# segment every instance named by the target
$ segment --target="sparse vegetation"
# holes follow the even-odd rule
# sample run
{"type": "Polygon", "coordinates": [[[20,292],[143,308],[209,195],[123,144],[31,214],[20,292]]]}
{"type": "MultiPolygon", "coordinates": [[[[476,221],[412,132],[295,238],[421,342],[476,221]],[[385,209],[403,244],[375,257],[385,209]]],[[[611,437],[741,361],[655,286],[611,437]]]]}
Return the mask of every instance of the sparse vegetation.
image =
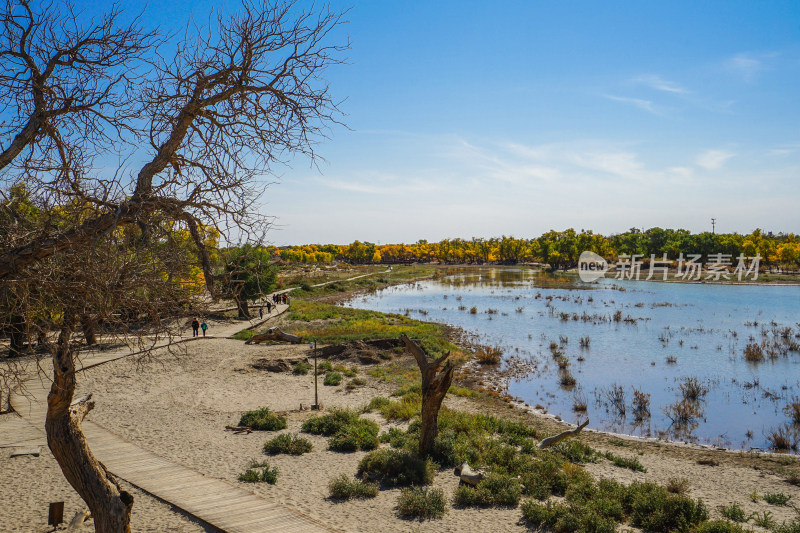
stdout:
{"type": "Polygon", "coordinates": [[[342,382],[342,376],[339,372],[331,371],[326,373],[323,383],[326,386],[337,386],[342,382]]]}
{"type": "Polygon", "coordinates": [[[786,505],[792,497],[781,493],[765,493],[763,497],[764,501],[771,505],[782,506],[786,505]]]}
{"type": "Polygon", "coordinates": [[[263,448],[265,452],[274,455],[280,454],[299,455],[310,452],[313,448],[312,443],[307,439],[296,434],[284,433],[273,438],[266,442],[263,448]]]}
{"type": "Polygon", "coordinates": [[[739,523],[745,523],[751,518],[747,515],[739,504],[735,502],[727,506],[722,507],[720,510],[721,515],[729,520],[739,523]]]}
{"type": "Polygon", "coordinates": [[[428,519],[440,518],[446,513],[446,503],[443,491],[439,489],[420,487],[404,489],[399,497],[397,506],[399,515],[403,517],[413,518],[428,519]]]}
{"type": "Polygon", "coordinates": [[[361,478],[365,476],[371,480],[376,481],[388,486],[424,485],[432,482],[436,467],[430,459],[422,459],[415,453],[408,450],[382,448],[370,452],[359,462],[357,474],[361,478]]]}
{"type": "Polygon", "coordinates": [[[477,361],[481,364],[488,365],[493,365],[501,363],[503,351],[498,347],[484,346],[480,346],[476,352],[475,356],[477,361]]]}
{"type": "Polygon", "coordinates": [[[239,426],[245,426],[257,431],[275,431],[287,428],[287,422],[285,417],[272,413],[268,407],[263,407],[256,410],[246,412],[240,417],[239,426]]]}
{"type": "Polygon", "coordinates": [[[275,484],[277,480],[279,471],[277,467],[270,468],[269,462],[264,461],[262,462],[252,462],[249,468],[243,473],[238,475],[238,480],[242,482],[250,483],[265,482],[269,484],[275,484]]]}
{"type": "Polygon", "coordinates": [[[373,498],[378,495],[379,491],[378,485],[374,483],[366,483],[362,481],[349,478],[346,474],[343,474],[331,480],[328,486],[331,498],[338,500],[363,499],[373,498]]]}
{"type": "Polygon", "coordinates": [[[306,375],[313,369],[313,365],[304,360],[300,360],[293,363],[292,368],[292,373],[296,375],[306,375]]]}

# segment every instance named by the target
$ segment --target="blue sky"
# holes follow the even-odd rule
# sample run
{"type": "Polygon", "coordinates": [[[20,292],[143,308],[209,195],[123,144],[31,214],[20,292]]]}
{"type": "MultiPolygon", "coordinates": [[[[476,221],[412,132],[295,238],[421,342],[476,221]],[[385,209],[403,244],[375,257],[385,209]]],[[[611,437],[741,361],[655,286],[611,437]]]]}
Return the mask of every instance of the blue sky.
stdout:
{"type": "MultiPolygon", "coordinates": [[[[328,77],[335,97],[342,98],[348,129],[336,126],[317,151],[326,159],[316,169],[300,158],[278,171],[280,180],[265,191],[263,211],[278,218],[270,238],[275,244],[348,243],[356,239],[385,243],[460,237],[511,235],[530,238],[550,229],[584,228],[610,234],[636,227],[682,227],[696,232],[710,230],[710,217],[717,217],[717,232],[799,231],[800,121],[800,2],[562,2],[382,1],[332,2],[333,9],[351,8],[340,38],[350,37],[349,64],[329,70],[328,77]]],[[[235,2],[176,2],[146,7],[146,15],[169,23],[183,21],[190,12],[203,21],[211,5],[235,6],[235,2]]]]}

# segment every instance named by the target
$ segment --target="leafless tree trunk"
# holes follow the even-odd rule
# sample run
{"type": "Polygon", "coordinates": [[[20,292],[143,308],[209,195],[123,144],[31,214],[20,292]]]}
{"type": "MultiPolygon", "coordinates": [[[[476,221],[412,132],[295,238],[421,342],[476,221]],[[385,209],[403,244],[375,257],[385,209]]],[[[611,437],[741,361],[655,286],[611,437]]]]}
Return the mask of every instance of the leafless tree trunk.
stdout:
{"type": "Polygon", "coordinates": [[[45,423],[48,445],[68,481],[88,505],[94,519],[96,532],[130,532],[130,515],[133,504],[133,497],[119,486],[102,464],[91,453],[81,429],[81,422],[95,405],[89,396],[73,404],[76,383],[74,357],[70,343],[72,331],[69,325],[70,320],[65,320],[52,355],[54,372],[53,383],[48,398],[47,414],[45,423]]]}
{"type": "Polygon", "coordinates": [[[47,441],[66,478],[90,507],[97,532],[127,532],[133,500],[93,456],[81,431],[81,422],[94,405],[88,400],[72,404],[76,385],[74,332],[82,326],[87,343],[93,342],[96,321],[102,318],[105,332],[123,337],[134,335],[145,348],[171,334],[166,317],[201,304],[198,295],[185,287],[193,265],[201,267],[208,292],[215,294],[215,269],[208,248],[216,242],[258,241],[271,220],[259,214],[256,202],[273,167],[298,153],[315,158],[314,147],[340,115],[322,75],[326,68],[340,62],[335,56],[347,47],[326,44],[343,15],[324,9],[304,11],[292,0],[244,0],[241,12],[228,18],[220,16],[218,28],[199,30],[175,45],[176,57],[163,58],[151,50],[160,38],[134,26],[119,28],[116,8],[96,24],[82,30],[72,9],[57,2],[36,12],[27,0],[9,0],[0,10],[0,182],[0,285],[20,287],[13,296],[25,302],[24,320],[29,330],[32,326],[51,356],[54,372],[46,419],[47,441]],[[104,166],[90,164],[100,154],[147,161],[131,179],[126,168],[109,176],[104,166]],[[38,324],[32,318],[39,313],[51,318],[38,324]],[[59,332],[57,341],[47,339],[54,330],[59,332]]]}
{"type": "Polygon", "coordinates": [[[432,360],[423,349],[405,335],[401,335],[401,339],[414,357],[420,369],[422,380],[421,436],[420,434],[419,454],[424,456],[431,454],[438,431],[438,413],[444,398],[452,382],[454,368],[451,361],[445,362],[449,356],[449,352],[438,358],[432,360]]]}

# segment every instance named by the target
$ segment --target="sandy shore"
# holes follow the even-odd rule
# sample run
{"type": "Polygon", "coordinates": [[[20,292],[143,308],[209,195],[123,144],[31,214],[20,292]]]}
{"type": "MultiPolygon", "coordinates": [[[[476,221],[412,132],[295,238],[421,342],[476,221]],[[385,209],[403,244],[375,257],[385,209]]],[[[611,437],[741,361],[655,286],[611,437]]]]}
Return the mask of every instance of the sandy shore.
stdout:
{"type": "MultiPolygon", "coordinates": [[[[89,419],[163,457],[211,476],[234,483],[251,459],[266,459],[260,448],[274,433],[233,434],[224,427],[237,423],[241,412],[264,405],[287,414],[290,432],[299,432],[302,422],[313,413],[298,410],[299,405],[313,403],[313,377],[255,370],[250,365],[259,358],[301,357],[309,353],[306,346],[247,346],[237,340],[211,339],[187,344],[176,354],[165,354],[143,365],[129,357],[90,369],[79,377],[79,393],[93,391],[97,404],[89,419]]],[[[338,503],[328,499],[328,481],[342,473],[352,476],[365,452],[339,453],[327,450],[326,438],[309,436],[315,450],[300,457],[278,456],[267,459],[280,470],[277,484],[239,484],[246,489],[310,515],[336,529],[360,532],[451,531],[526,532],[519,509],[450,509],[443,519],[425,522],[398,519],[395,507],[400,490],[384,490],[373,500],[338,503]]],[[[665,483],[671,476],[688,478],[692,497],[703,499],[716,517],[720,506],[738,502],[747,513],[769,511],[778,523],[795,517],[793,509],[752,502],[747,496],[756,489],[760,494],[781,492],[792,496],[792,502],[800,501],[800,490],[761,466],[774,459],[760,459],[741,454],[658,443],[640,443],[622,446],[609,444],[607,436],[587,433],[585,437],[592,446],[624,456],[636,456],[649,472],[639,474],[604,461],[586,466],[595,475],[624,481],[647,480],[665,483]],[[702,467],[697,460],[712,454],[720,465],[702,467]]],[[[70,517],[83,506],[45,447],[42,457],[9,458],[7,453],[0,454],[0,531],[47,531],[47,501],[65,501],[65,515],[70,517]]],[[[132,524],[133,531],[204,531],[203,527],[169,506],[133,489],[136,499],[132,524]]],[[[374,396],[390,394],[392,387],[367,376],[361,366],[359,374],[368,384],[348,393],[343,384],[333,388],[320,385],[320,400],[326,408],[363,406],[374,396]]],[[[451,470],[442,470],[433,482],[451,499],[458,482],[451,470]]],[[[487,409],[457,396],[446,400],[452,406],[465,409],[487,409]]],[[[390,426],[378,415],[369,415],[385,429],[390,426]]],[[[505,408],[516,417],[535,416],[505,408]]]]}

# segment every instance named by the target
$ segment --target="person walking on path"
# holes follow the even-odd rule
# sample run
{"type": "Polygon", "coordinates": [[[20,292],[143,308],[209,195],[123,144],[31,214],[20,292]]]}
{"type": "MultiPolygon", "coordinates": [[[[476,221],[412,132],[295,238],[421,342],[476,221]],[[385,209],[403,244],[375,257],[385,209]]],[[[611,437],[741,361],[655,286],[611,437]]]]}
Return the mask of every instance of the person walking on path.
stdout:
{"type": "Polygon", "coordinates": [[[194,318],[192,322],[191,321],[191,325],[193,332],[193,337],[197,337],[198,336],[198,332],[200,325],[200,323],[197,318],[194,318]]]}
{"type": "Polygon", "coordinates": [[[259,306],[259,311],[260,319],[263,319],[263,306],[261,306],[260,308],[259,306]]]}
{"type": "Polygon", "coordinates": [[[201,330],[202,328],[203,337],[207,336],[206,335],[206,330],[208,329],[208,325],[204,322],[203,321],[200,325],[201,330]]]}

